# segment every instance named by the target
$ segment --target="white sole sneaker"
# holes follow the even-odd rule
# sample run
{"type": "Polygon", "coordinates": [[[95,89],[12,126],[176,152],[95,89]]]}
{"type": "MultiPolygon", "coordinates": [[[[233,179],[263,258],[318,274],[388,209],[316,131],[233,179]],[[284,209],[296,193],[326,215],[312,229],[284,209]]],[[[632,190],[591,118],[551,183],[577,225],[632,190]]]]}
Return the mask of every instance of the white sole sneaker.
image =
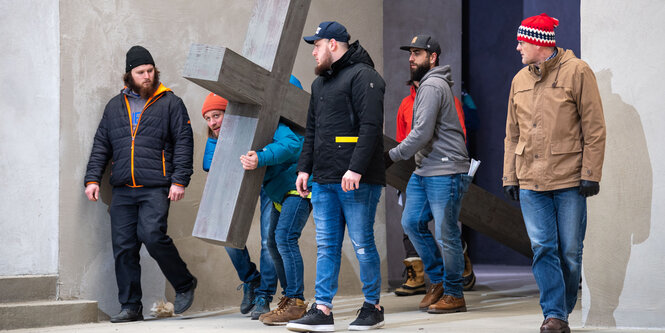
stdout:
{"type": "Polygon", "coordinates": [[[369,326],[361,325],[349,325],[348,330],[351,331],[361,331],[375,329],[380,328],[384,326],[384,321],[383,321],[373,325],[369,326]]]}
{"type": "Polygon", "coordinates": [[[291,331],[300,332],[334,332],[334,325],[310,325],[294,323],[288,323],[286,326],[287,329],[291,331]]]}

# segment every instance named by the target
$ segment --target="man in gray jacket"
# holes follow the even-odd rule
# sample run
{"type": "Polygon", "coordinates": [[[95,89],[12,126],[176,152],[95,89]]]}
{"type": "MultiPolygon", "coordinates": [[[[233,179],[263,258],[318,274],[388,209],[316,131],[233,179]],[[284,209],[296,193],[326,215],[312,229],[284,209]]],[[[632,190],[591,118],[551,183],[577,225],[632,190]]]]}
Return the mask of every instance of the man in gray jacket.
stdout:
{"type": "Polygon", "coordinates": [[[466,312],[466,307],[463,292],[463,280],[464,260],[459,228],[457,224],[462,198],[468,188],[471,178],[467,174],[470,163],[464,140],[464,134],[454,104],[450,66],[439,66],[440,47],[437,41],[427,34],[413,37],[410,44],[400,48],[410,52],[409,61],[412,81],[419,82],[414,103],[412,129],[408,136],[397,146],[389,151],[386,157],[386,163],[408,159],[415,155],[416,168],[408,183],[406,191],[406,201],[401,222],[404,230],[413,243],[423,262],[431,283],[428,293],[423,301],[431,304],[423,306],[421,301],[421,309],[433,313],[466,312]],[[435,218],[435,238],[427,228],[430,214],[435,218]],[[437,255],[440,249],[442,256],[437,255]]]}

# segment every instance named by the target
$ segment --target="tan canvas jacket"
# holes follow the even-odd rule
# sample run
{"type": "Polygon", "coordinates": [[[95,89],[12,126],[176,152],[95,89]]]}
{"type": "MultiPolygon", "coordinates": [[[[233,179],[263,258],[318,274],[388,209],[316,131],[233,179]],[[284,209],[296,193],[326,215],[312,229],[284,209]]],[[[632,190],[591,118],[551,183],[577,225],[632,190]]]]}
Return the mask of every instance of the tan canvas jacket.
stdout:
{"type": "Polygon", "coordinates": [[[534,65],[529,65],[518,72],[512,82],[509,98],[506,127],[503,180],[503,185],[518,185],[523,189],[538,191],[546,191],[578,186],[581,179],[599,182],[601,178],[606,134],[602,105],[595,77],[589,66],[583,61],[577,58],[572,51],[558,48],[558,54],[553,58],[541,64],[540,74],[534,65]]]}

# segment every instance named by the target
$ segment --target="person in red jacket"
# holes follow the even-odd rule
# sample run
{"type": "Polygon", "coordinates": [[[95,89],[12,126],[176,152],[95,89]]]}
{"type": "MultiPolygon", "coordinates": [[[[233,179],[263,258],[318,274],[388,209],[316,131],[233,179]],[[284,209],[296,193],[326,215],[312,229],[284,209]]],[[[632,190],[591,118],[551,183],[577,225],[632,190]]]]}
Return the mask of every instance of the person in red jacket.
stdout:
{"type": "MultiPolygon", "coordinates": [[[[403,243],[406,255],[403,261],[407,277],[406,281],[398,288],[394,291],[397,296],[409,296],[426,293],[423,263],[413,245],[405,233],[403,235],[403,243]]],[[[398,109],[396,121],[396,141],[401,142],[407,137],[411,130],[413,117],[413,105],[417,91],[418,81],[409,81],[410,93],[408,96],[404,97],[398,109]]],[[[470,259],[467,252],[466,242],[464,244],[464,251],[465,267],[463,275],[464,281],[464,290],[470,290],[475,285],[475,277],[470,259]]],[[[463,109],[462,104],[458,98],[454,97],[456,109],[466,139],[467,134],[463,109]]],[[[401,191],[400,194],[400,205],[403,200],[401,191]]]]}

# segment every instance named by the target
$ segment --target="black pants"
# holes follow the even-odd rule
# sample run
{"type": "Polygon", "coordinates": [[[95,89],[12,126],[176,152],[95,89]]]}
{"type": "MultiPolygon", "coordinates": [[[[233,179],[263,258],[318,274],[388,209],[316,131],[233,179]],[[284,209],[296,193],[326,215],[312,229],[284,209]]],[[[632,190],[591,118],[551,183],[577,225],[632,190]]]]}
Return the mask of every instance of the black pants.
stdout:
{"type": "Polygon", "coordinates": [[[167,234],[167,219],[170,202],[168,198],[169,187],[138,188],[122,187],[116,187],[112,191],[113,195],[110,210],[113,250],[115,261],[115,270],[118,287],[118,297],[123,309],[137,310],[141,305],[142,292],[141,287],[141,270],[139,262],[140,257],[139,252],[141,244],[145,245],[148,252],[155,259],[166,278],[174,288],[176,292],[185,292],[193,286],[193,277],[188,270],[185,263],[181,258],[172,240],[167,234]]]}

